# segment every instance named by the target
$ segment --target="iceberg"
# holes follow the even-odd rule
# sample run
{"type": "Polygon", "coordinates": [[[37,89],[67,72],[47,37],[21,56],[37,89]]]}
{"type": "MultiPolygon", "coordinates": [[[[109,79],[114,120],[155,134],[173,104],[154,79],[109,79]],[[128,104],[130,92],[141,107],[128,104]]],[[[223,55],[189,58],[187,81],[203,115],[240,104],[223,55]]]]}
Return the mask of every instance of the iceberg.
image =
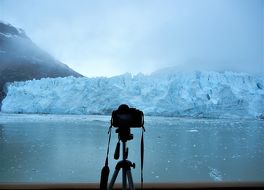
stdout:
{"type": "Polygon", "coordinates": [[[89,78],[85,77],[77,78],[73,77],[57,78],[45,78],[38,80],[33,80],[12,83],[7,86],[7,95],[2,103],[2,112],[17,113],[34,113],[67,114],[109,114],[120,105],[124,103],[142,110],[146,115],[207,118],[254,118],[259,117],[264,114],[264,76],[253,76],[245,73],[204,71],[178,72],[170,71],[172,72],[156,72],[149,75],[140,74],[134,75],[127,73],[122,75],[111,77],[101,77],[89,78]]]}

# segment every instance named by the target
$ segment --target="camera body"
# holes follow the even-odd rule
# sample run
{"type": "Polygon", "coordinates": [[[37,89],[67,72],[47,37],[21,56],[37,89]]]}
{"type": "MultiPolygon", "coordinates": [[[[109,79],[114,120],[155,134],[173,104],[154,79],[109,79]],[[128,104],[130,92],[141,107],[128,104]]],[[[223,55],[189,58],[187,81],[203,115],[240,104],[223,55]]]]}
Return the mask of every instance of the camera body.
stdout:
{"type": "Polygon", "coordinates": [[[112,113],[112,117],[111,122],[114,127],[129,128],[138,128],[143,127],[144,123],[144,116],[143,112],[135,108],[129,108],[128,105],[124,104],[123,104],[119,106],[118,109],[113,111],[112,113]]]}

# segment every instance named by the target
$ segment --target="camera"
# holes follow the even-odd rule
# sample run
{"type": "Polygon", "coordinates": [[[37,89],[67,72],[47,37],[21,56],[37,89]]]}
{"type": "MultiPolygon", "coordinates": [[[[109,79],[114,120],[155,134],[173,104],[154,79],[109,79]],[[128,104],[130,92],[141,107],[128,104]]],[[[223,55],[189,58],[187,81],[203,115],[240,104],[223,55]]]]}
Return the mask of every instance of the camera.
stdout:
{"type": "Polygon", "coordinates": [[[111,121],[113,126],[116,127],[123,127],[138,128],[143,127],[144,123],[144,116],[143,112],[135,108],[129,108],[129,106],[125,104],[123,104],[119,106],[118,109],[113,111],[112,113],[112,117],[111,121]]]}

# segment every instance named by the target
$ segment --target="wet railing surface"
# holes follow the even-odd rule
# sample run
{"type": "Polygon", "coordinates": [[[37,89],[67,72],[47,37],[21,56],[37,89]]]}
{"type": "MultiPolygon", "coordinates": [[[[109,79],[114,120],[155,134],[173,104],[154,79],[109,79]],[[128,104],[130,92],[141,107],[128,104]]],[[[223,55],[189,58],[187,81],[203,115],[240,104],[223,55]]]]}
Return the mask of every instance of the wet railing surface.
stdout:
{"type": "MultiPolygon", "coordinates": [[[[143,185],[143,189],[157,189],[155,190],[162,189],[212,189],[210,188],[217,189],[233,189],[237,188],[241,189],[256,189],[263,188],[264,186],[264,182],[224,182],[226,183],[220,182],[211,183],[203,182],[205,183],[201,182],[197,183],[196,182],[192,183],[147,183],[143,185]]],[[[91,189],[99,189],[99,184],[97,183],[1,183],[0,185],[0,189],[91,189]]],[[[122,189],[122,184],[116,184],[114,188],[115,189],[122,189]]],[[[134,185],[136,189],[141,189],[140,183],[139,185],[138,183],[134,185]]]]}

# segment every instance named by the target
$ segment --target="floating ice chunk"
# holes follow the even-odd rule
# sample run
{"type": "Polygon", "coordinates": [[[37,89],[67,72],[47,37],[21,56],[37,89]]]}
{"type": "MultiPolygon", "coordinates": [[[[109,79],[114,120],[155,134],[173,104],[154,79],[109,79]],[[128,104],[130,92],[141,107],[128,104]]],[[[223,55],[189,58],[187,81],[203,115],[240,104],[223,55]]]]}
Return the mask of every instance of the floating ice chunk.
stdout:
{"type": "Polygon", "coordinates": [[[195,129],[190,129],[192,130],[187,130],[187,132],[189,132],[194,133],[199,131],[195,129]]]}
{"type": "Polygon", "coordinates": [[[215,181],[222,181],[222,177],[220,171],[216,170],[218,169],[212,168],[208,168],[210,169],[209,176],[215,181]]]}
{"type": "Polygon", "coordinates": [[[235,154],[230,158],[235,159],[240,158],[242,156],[238,154],[235,154]]]}

